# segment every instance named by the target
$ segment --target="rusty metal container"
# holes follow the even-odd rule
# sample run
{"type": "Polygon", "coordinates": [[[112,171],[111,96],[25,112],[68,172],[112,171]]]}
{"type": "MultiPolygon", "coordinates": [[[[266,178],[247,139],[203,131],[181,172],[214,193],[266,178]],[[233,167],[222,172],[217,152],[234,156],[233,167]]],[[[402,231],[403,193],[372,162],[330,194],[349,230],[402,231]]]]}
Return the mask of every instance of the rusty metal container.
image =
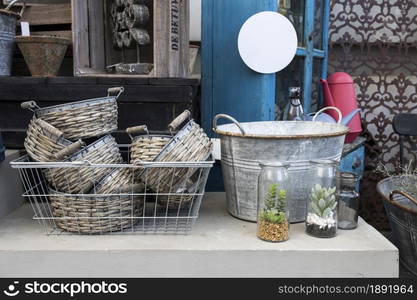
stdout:
{"type": "Polygon", "coordinates": [[[308,196],[308,184],[305,183],[306,175],[309,169],[309,161],[316,159],[328,159],[340,161],[345,137],[349,130],[345,125],[319,122],[283,121],[252,122],[240,123],[228,115],[220,114],[213,119],[213,129],[221,138],[221,159],[227,202],[228,211],[234,216],[241,219],[255,222],[257,214],[257,179],[260,171],[259,162],[283,161],[290,163],[289,174],[289,181],[292,185],[291,198],[288,203],[290,208],[290,222],[295,223],[304,221],[306,216],[306,200],[308,196]],[[234,123],[217,126],[217,121],[222,118],[228,119],[234,123]]]}
{"type": "Polygon", "coordinates": [[[378,183],[377,188],[380,195],[382,195],[385,209],[387,214],[394,239],[393,242],[399,248],[400,262],[413,274],[417,275],[417,201],[415,198],[417,187],[416,175],[401,175],[387,178],[378,183]]]}
{"type": "Polygon", "coordinates": [[[9,10],[0,9],[0,76],[10,76],[11,72],[12,60],[12,56],[13,52],[15,35],[16,25],[16,21],[20,18],[20,14],[14,12],[9,10]]]}
{"type": "Polygon", "coordinates": [[[69,40],[64,38],[48,36],[16,36],[16,41],[24,57],[26,63],[32,75],[38,77],[53,77],[57,75],[68,46],[72,42],[69,40]]]}

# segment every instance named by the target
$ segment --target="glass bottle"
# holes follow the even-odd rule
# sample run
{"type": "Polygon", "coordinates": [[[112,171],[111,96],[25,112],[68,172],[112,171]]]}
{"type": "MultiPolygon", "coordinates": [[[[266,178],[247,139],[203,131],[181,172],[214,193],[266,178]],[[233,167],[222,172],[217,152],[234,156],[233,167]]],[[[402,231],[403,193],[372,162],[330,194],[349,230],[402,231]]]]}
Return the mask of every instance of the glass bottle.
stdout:
{"type": "Polygon", "coordinates": [[[289,102],[286,107],[284,113],[283,120],[291,121],[292,120],[300,121],[304,120],[304,112],[303,107],[301,101],[301,88],[299,87],[290,87],[289,90],[289,102]]]}
{"type": "Polygon", "coordinates": [[[338,212],[338,228],[341,229],[349,230],[357,228],[358,222],[359,199],[359,195],[356,190],[359,178],[356,174],[348,172],[340,172],[337,177],[338,181],[338,185],[339,189],[337,194],[339,203],[338,212]]]}
{"type": "Polygon", "coordinates": [[[314,160],[310,161],[310,175],[306,183],[309,183],[311,187],[307,203],[306,231],[311,236],[322,238],[328,238],[336,236],[337,228],[337,196],[336,192],[337,188],[336,183],[336,172],[338,164],[336,161],[332,160],[320,159],[322,160],[314,160]]]}
{"type": "Polygon", "coordinates": [[[261,170],[258,181],[258,198],[257,231],[257,235],[260,239],[271,242],[281,242],[289,239],[289,209],[287,204],[288,194],[288,164],[281,162],[266,162],[260,164],[261,170]]]}

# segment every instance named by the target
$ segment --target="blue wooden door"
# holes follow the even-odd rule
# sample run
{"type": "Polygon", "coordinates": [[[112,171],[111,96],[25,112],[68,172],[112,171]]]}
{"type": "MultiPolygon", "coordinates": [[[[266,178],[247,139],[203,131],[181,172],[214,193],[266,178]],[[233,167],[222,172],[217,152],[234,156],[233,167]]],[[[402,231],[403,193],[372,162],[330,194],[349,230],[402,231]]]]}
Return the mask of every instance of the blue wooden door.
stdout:
{"type": "Polygon", "coordinates": [[[202,124],[206,131],[211,134],[213,116],[219,113],[230,114],[240,121],[252,121],[275,120],[286,105],[288,86],[302,86],[305,109],[308,112],[320,105],[318,83],[318,78],[327,78],[327,56],[329,13],[329,0],[212,0],[202,0],[202,56],[203,60],[202,71],[202,124]],[[294,24],[298,32],[299,44],[296,58],[291,65],[281,72],[274,74],[265,75],[254,72],[245,65],[238,53],[237,40],[239,31],[244,22],[252,15],[266,10],[273,11],[279,11],[288,17],[294,24]]]}
{"type": "Polygon", "coordinates": [[[202,0],[202,7],[202,96],[202,124],[207,133],[212,134],[212,123],[213,116],[219,113],[230,114],[240,121],[274,120],[275,114],[275,74],[265,75],[254,72],[245,65],[238,52],[237,41],[239,31],[244,22],[252,15],[262,11],[278,11],[277,0],[202,0]]]}
{"type": "Polygon", "coordinates": [[[329,21],[330,7],[330,0],[279,0],[279,12],[287,17],[293,24],[297,32],[299,43],[296,56],[291,64],[285,69],[277,74],[276,89],[276,101],[277,105],[276,118],[281,119],[283,110],[288,102],[288,88],[292,86],[302,87],[305,112],[317,111],[321,104],[321,90],[319,86],[319,78],[327,78],[329,21]]]}

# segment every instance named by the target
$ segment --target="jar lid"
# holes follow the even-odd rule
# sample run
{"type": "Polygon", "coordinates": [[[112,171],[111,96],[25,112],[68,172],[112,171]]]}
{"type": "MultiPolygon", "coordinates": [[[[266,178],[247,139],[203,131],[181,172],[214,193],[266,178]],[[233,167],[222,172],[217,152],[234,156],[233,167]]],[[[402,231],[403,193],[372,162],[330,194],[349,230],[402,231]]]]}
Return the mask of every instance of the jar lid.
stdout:
{"type": "Polygon", "coordinates": [[[335,165],[339,164],[338,161],[330,159],[314,159],[309,161],[311,162],[309,163],[316,164],[320,164],[335,165]]]}
{"type": "Polygon", "coordinates": [[[287,168],[291,165],[289,163],[281,161],[261,161],[263,162],[259,162],[259,166],[264,167],[282,167],[287,168]]]}
{"type": "Polygon", "coordinates": [[[337,176],[342,182],[351,183],[355,183],[359,180],[359,176],[357,174],[350,172],[338,172],[337,176]]]}

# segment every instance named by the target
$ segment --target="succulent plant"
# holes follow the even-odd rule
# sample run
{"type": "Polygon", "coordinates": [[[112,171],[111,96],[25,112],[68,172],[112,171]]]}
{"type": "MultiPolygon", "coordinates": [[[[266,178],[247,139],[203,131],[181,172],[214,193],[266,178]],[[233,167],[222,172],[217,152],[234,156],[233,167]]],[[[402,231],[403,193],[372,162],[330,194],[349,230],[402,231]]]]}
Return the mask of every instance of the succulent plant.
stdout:
{"type": "Polygon", "coordinates": [[[272,223],[283,223],[287,221],[286,216],[286,209],[285,211],[286,203],[286,191],[282,189],[278,190],[278,184],[271,184],[265,197],[265,207],[261,215],[262,219],[272,223]]]}
{"type": "Polygon", "coordinates": [[[336,187],[332,188],[323,188],[320,184],[316,184],[312,189],[311,194],[311,201],[310,206],[313,213],[320,217],[324,219],[328,218],[337,205],[335,193],[336,191],[336,187]]]}

